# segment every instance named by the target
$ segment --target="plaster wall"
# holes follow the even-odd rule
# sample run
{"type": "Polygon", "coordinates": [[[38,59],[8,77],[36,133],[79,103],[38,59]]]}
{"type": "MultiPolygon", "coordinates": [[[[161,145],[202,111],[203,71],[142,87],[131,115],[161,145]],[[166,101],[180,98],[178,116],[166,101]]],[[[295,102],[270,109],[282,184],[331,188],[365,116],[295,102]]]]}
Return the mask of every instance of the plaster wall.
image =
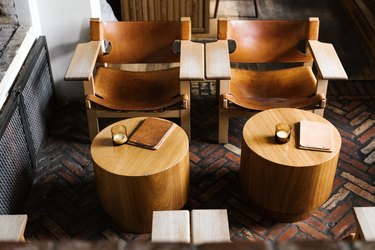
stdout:
{"type": "Polygon", "coordinates": [[[100,17],[100,7],[99,0],[34,0],[37,13],[32,13],[33,19],[39,19],[40,34],[46,36],[48,46],[51,60],[51,66],[55,84],[55,88],[58,100],[60,104],[83,98],[83,88],[81,82],[70,82],[63,80],[77,43],[88,42],[90,38],[89,29],[89,23],[90,17],[100,17]]]}

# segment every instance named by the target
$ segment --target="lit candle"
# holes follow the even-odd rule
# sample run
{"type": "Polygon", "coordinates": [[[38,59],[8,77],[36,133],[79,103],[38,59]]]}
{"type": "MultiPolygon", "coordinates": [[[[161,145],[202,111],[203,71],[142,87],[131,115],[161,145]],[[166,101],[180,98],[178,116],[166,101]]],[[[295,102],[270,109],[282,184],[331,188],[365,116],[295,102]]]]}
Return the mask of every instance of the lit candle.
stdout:
{"type": "Polygon", "coordinates": [[[127,140],[126,135],[122,134],[114,134],[113,139],[114,143],[118,144],[122,144],[126,142],[127,140]]]}
{"type": "Polygon", "coordinates": [[[123,125],[116,125],[111,128],[112,138],[112,140],[114,144],[119,145],[124,144],[127,140],[128,139],[127,135],[127,131],[125,126],[123,125]]]}
{"type": "Polygon", "coordinates": [[[282,131],[278,131],[276,135],[277,135],[277,137],[281,138],[279,139],[284,139],[288,138],[288,134],[289,135],[287,131],[280,130],[282,131]]]}
{"type": "Polygon", "coordinates": [[[280,123],[276,125],[275,135],[275,139],[277,143],[286,143],[289,139],[290,133],[290,129],[291,129],[289,125],[285,123],[280,123]]]}

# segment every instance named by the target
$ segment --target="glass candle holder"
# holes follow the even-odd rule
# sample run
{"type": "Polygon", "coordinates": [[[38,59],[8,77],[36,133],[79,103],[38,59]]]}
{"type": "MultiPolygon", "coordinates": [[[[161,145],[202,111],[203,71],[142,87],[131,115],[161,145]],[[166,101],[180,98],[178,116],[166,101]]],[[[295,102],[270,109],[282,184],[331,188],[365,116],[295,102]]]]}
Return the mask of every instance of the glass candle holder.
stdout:
{"type": "Polygon", "coordinates": [[[111,128],[112,138],[112,140],[115,145],[120,145],[125,143],[128,139],[126,126],[122,125],[116,125],[111,128]]]}
{"type": "Polygon", "coordinates": [[[276,125],[275,130],[275,141],[280,144],[282,144],[288,142],[289,138],[290,138],[291,128],[287,123],[280,123],[276,125]]]}

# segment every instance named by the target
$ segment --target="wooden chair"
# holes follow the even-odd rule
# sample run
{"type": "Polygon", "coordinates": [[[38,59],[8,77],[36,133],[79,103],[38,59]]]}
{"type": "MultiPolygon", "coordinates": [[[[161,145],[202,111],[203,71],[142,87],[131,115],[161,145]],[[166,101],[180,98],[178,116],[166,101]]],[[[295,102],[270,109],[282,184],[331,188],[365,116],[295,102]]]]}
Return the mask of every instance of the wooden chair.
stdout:
{"type": "Polygon", "coordinates": [[[181,21],[103,22],[97,19],[91,19],[91,42],[76,45],[77,46],[65,77],[66,80],[78,80],[84,82],[84,89],[90,137],[91,141],[99,131],[99,118],[124,118],[140,116],[149,116],[169,118],[180,118],[181,126],[190,138],[190,80],[204,80],[204,44],[191,42],[191,23],[189,18],[181,18],[181,21]],[[172,48],[176,48],[177,54],[172,48]]]}
{"type": "Polygon", "coordinates": [[[299,108],[309,109],[323,116],[323,111],[326,104],[326,92],[329,79],[347,79],[347,76],[332,45],[326,43],[318,42],[319,24],[319,18],[310,18],[306,20],[238,20],[218,19],[218,41],[206,44],[206,78],[219,81],[219,143],[228,143],[228,127],[229,117],[236,116],[249,116],[256,111],[282,107],[299,108]],[[231,43],[235,44],[233,53],[229,54],[230,49],[227,45],[231,43]]]}

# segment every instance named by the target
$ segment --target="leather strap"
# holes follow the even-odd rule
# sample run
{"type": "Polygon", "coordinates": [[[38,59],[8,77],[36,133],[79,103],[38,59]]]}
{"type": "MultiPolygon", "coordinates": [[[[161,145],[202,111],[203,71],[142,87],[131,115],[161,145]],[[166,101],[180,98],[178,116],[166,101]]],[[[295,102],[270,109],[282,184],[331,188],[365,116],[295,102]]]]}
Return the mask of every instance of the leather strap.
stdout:
{"type": "Polygon", "coordinates": [[[132,72],[117,69],[100,67],[97,72],[95,80],[95,95],[87,95],[86,99],[107,108],[124,111],[129,110],[149,111],[163,109],[176,104],[188,101],[188,95],[180,95],[179,67],[172,68],[153,71],[132,72]]]}
{"type": "MultiPolygon", "coordinates": [[[[287,107],[292,108],[302,108],[314,106],[318,108],[325,108],[326,98],[324,94],[317,94],[311,97],[305,98],[295,98],[291,99],[285,98],[261,98],[243,99],[239,99],[230,94],[225,94],[221,97],[223,98],[223,103],[227,103],[229,101],[239,106],[247,109],[258,110],[265,110],[275,108],[287,107]]],[[[223,107],[226,108],[230,108],[229,104],[223,107]]]]}

